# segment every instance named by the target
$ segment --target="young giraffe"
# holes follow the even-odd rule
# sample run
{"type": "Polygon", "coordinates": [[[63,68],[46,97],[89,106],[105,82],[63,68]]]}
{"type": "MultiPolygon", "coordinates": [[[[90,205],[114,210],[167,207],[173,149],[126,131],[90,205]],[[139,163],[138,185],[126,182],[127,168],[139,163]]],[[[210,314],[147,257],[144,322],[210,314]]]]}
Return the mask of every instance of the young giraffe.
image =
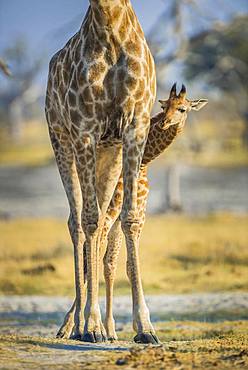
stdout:
{"type": "Polygon", "coordinates": [[[142,289],[138,258],[138,227],[137,198],[138,174],[150,123],[150,114],[156,94],[156,79],[154,62],[146,42],[143,32],[129,0],[90,0],[90,6],[80,29],[59,52],[55,54],[50,63],[46,101],[46,113],[50,136],[61,178],[69,201],[70,213],[68,224],[74,248],[76,298],[75,309],[75,338],[86,341],[99,342],[105,340],[106,334],[101,319],[98,299],[99,239],[106,212],[120,174],[123,169],[124,193],[121,215],[122,228],[125,235],[130,269],[130,277],[134,310],[133,315],[138,334],[150,341],[154,340],[149,333],[154,333],[146,306],[142,289]],[[86,240],[87,278],[87,295],[84,313],[84,328],[82,314],[84,294],[83,257],[83,244],[86,240]]]}
{"type": "MultiPolygon", "coordinates": [[[[138,179],[138,189],[137,200],[140,220],[138,236],[139,238],[145,221],[145,213],[148,194],[148,187],[147,170],[148,164],[162,153],[174,140],[184,127],[187,117],[188,112],[192,109],[198,111],[207,104],[207,100],[203,99],[191,101],[186,98],[186,90],[184,84],[178,96],[176,93],[176,84],[174,84],[171,90],[170,95],[168,100],[159,100],[162,107],[162,111],[151,118],[150,128],[146,144],[138,179]]],[[[106,285],[106,311],[105,326],[109,340],[117,340],[117,336],[115,330],[115,326],[112,309],[113,301],[113,289],[114,281],[117,265],[117,260],[122,242],[122,235],[119,217],[121,209],[123,197],[123,180],[121,175],[107,211],[104,225],[101,236],[101,249],[106,251],[104,257],[104,273],[106,285]]],[[[73,331],[74,324],[73,317],[75,309],[75,302],[66,316],[63,324],[58,334],[58,337],[70,337],[73,331]]],[[[129,268],[127,264],[127,273],[129,268]]]]}

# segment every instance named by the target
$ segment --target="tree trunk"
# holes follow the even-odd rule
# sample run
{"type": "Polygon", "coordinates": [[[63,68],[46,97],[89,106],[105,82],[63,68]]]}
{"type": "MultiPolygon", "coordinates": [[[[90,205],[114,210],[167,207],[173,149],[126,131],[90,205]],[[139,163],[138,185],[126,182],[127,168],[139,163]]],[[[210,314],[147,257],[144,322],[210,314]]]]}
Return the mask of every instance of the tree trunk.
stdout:
{"type": "Polygon", "coordinates": [[[180,164],[175,164],[170,166],[168,173],[168,192],[167,190],[168,198],[168,209],[174,212],[182,212],[183,208],[182,205],[180,187],[180,182],[181,168],[180,164]]]}
{"type": "Polygon", "coordinates": [[[16,99],[9,105],[8,110],[8,129],[10,137],[13,142],[17,142],[21,139],[22,135],[22,108],[20,99],[16,99]]]}

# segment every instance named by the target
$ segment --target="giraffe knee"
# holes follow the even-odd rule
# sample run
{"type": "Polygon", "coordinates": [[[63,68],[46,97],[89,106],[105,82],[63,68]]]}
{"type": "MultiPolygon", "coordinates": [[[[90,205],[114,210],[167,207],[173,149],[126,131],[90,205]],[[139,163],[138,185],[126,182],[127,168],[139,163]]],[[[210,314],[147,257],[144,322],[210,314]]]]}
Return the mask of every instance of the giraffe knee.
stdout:
{"type": "Polygon", "coordinates": [[[100,221],[100,215],[97,209],[95,212],[91,212],[91,214],[83,214],[82,217],[82,226],[85,233],[88,237],[91,237],[95,235],[99,229],[100,221]]]}
{"type": "Polygon", "coordinates": [[[97,222],[90,222],[85,225],[85,232],[87,236],[94,236],[96,233],[98,229],[99,225],[99,223],[97,222]]]}
{"type": "Polygon", "coordinates": [[[71,213],[70,213],[67,224],[68,224],[68,227],[71,237],[73,241],[77,239],[82,239],[83,235],[83,232],[80,221],[79,221],[80,219],[76,216],[71,213]]]}
{"type": "Polygon", "coordinates": [[[97,218],[92,218],[88,220],[84,220],[82,223],[83,229],[85,233],[86,236],[90,237],[94,236],[97,232],[99,227],[99,219],[97,218]]]}
{"type": "Polygon", "coordinates": [[[127,215],[127,217],[123,218],[121,218],[121,224],[122,230],[125,236],[127,237],[131,237],[135,236],[139,233],[140,225],[140,221],[138,220],[130,214],[131,215],[127,215]]]}

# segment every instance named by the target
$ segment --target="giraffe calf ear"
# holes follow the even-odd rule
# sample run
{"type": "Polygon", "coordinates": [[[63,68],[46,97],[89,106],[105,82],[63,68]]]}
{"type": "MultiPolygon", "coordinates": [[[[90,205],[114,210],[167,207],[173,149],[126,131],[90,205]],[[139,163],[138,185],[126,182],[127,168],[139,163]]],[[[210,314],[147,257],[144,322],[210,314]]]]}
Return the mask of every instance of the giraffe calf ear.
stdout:
{"type": "Polygon", "coordinates": [[[196,100],[190,101],[191,109],[197,111],[198,111],[204,107],[208,102],[208,100],[206,99],[198,99],[200,100],[196,100]]]}
{"type": "Polygon", "coordinates": [[[162,110],[163,109],[166,109],[168,105],[168,101],[166,100],[158,100],[161,105],[162,110]]]}

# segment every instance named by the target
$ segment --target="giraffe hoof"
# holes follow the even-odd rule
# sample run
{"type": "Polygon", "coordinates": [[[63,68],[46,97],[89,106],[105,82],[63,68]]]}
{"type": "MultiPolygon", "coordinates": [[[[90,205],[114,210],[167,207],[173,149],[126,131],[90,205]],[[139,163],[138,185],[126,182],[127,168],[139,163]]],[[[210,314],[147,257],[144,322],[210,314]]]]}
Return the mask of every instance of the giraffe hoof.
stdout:
{"type": "Polygon", "coordinates": [[[105,334],[104,336],[103,333],[91,332],[90,332],[86,332],[83,336],[81,340],[85,342],[95,343],[99,343],[107,341],[106,340],[105,334]]]}
{"type": "Polygon", "coordinates": [[[160,342],[158,338],[155,334],[151,333],[139,333],[141,334],[137,334],[134,338],[134,341],[137,343],[148,344],[152,344],[156,345],[161,343],[160,342]]]}
{"type": "Polygon", "coordinates": [[[74,334],[70,336],[70,339],[78,341],[83,341],[83,334],[79,333],[75,334],[74,334]]]}
{"type": "Polygon", "coordinates": [[[108,341],[110,341],[112,343],[118,340],[117,335],[116,337],[112,336],[110,336],[109,338],[108,336],[108,341]]]}
{"type": "Polygon", "coordinates": [[[70,337],[70,333],[69,333],[65,331],[60,331],[60,329],[56,335],[56,338],[67,339],[71,338],[70,337]]]}

